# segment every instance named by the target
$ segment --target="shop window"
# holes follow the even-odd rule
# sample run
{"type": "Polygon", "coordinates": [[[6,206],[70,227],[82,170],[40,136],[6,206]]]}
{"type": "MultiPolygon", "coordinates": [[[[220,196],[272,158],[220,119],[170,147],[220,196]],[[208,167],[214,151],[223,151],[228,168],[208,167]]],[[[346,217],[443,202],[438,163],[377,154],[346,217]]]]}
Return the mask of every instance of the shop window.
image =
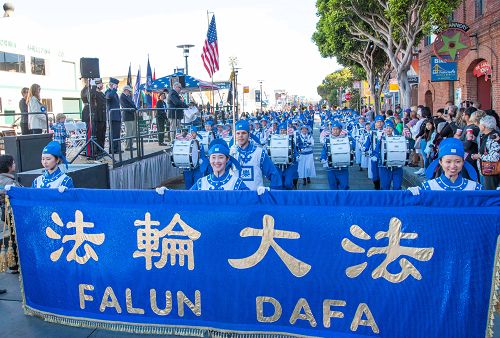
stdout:
{"type": "Polygon", "coordinates": [[[0,51],[0,71],[17,72],[22,73],[26,73],[25,62],[25,56],[23,55],[13,53],[3,52],[0,51]]]}
{"type": "Polygon", "coordinates": [[[475,17],[477,18],[483,15],[484,5],[484,1],[482,0],[475,0],[475,17]]]}
{"type": "Polygon", "coordinates": [[[41,58],[33,57],[31,57],[31,73],[37,75],[46,75],[45,63],[45,59],[41,58]]]}

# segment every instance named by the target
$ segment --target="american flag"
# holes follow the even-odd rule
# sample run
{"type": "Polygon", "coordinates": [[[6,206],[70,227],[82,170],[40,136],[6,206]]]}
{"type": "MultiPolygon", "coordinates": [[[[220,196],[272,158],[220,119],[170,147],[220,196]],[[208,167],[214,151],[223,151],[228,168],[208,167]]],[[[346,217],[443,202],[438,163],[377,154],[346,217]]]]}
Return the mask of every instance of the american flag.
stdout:
{"type": "Polygon", "coordinates": [[[219,58],[218,47],[217,34],[216,29],[215,16],[212,17],[207,34],[207,37],[204,44],[203,51],[201,56],[205,67],[210,77],[217,71],[219,70],[219,58]]]}

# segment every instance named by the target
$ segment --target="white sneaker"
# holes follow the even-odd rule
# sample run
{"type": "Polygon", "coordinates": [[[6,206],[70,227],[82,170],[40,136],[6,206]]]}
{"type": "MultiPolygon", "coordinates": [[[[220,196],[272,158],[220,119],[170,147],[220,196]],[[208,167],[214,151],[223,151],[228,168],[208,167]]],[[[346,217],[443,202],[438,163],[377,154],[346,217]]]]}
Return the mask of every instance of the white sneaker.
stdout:
{"type": "Polygon", "coordinates": [[[420,168],[418,171],[414,172],[414,174],[419,175],[423,173],[424,173],[425,169],[424,171],[424,168],[420,168]]]}

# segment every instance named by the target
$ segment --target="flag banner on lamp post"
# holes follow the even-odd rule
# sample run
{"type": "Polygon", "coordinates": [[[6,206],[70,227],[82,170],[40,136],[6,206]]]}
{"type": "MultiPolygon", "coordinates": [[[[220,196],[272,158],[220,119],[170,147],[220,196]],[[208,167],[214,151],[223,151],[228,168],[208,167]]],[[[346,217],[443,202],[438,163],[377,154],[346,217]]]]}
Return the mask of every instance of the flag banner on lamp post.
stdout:
{"type": "Polygon", "coordinates": [[[495,191],[473,192],[423,192],[418,197],[408,192],[358,191],[291,192],[271,191],[259,196],[255,192],[167,191],[162,195],[149,191],[71,189],[63,193],[50,189],[12,188],[8,193],[13,210],[20,262],[25,313],[61,324],[142,333],[257,337],[262,334],[276,336],[365,337],[486,337],[492,324],[494,281],[498,282],[498,238],[500,231],[500,193],[495,191]]]}

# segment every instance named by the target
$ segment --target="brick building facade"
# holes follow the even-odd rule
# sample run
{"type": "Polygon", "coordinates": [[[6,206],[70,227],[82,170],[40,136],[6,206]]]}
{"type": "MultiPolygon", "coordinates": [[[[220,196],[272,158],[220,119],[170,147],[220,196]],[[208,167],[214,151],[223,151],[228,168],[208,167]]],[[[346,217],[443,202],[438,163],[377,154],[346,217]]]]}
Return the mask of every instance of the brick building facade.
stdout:
{"type": "Polygon", "coordinates": [[[457,63],[458,81],[451,82],[430,82],[431,57],[433,53],[432,45],[428,39],[424,39],[419,48],[419,70],[418,103],[431,107],[433,111],[445,106],[448,100],[454,101],[455,94],[461,90],[461,101],[467,100],[480,102],[483,109],[495,109],[498,113],[500,109],[500,73],[498,69],[500,65],[500,0],[465,0],[454,12],[452,21],[466,23],[471,29],[467,32],[471,38],[472,47],[468,54],[457,63]],[[477,77],[472,73],[476,65],[485,60],[491,66],[492,73],[485,82],[485,76],[477,77]]]}

